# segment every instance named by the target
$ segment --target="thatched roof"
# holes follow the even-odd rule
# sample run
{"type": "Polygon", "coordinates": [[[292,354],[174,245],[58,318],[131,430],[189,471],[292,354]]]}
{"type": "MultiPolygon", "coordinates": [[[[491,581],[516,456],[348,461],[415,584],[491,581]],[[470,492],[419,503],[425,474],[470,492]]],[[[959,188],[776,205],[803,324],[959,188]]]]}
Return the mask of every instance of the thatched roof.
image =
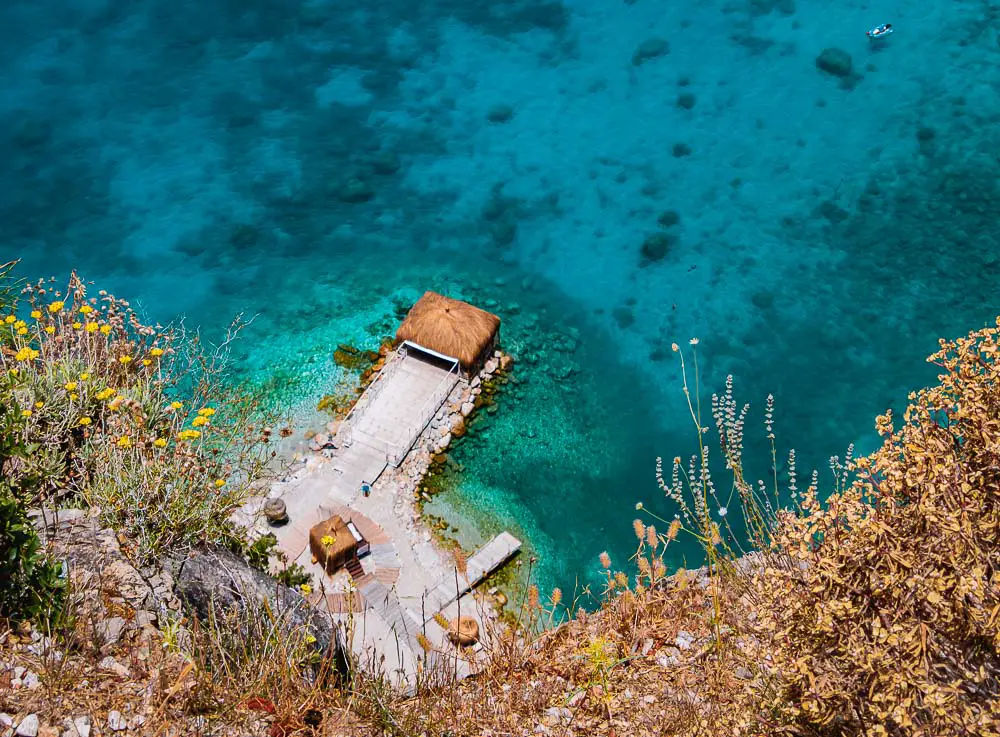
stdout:
{"type": "Polygon", "coordinates": [[[357,544],[356,540],[344,521],[340,516],[335,515],[311,528],[309,537],[311,553],[328,573],[334,573],[356,554],[357,544]],[[322,540],[326,537],[332,538],[332,542],[328,545],[324,545],[322,540]]]}
{"type": "Polygon", "coordinates": [[[411,309],[396,333],[397,342],[407,340],[442,354],[457,358],[465,369],[471,369],[484,350],[494,338],[500,326],[500,318],[493,314],[464,302],[446,297],[428,290],[411,309]]]}

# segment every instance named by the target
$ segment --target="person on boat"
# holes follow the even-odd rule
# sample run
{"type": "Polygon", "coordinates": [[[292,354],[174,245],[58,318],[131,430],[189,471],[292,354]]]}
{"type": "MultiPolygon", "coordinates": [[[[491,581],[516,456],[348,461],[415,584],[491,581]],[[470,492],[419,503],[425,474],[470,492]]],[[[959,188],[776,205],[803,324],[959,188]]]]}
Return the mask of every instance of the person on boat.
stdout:
{"type": "Polygon", "coordinates": [[[883,24],[871,29],[866,34],[869,38],[874,39],[884,38],[893,32],[892,24],[883,24]]]}

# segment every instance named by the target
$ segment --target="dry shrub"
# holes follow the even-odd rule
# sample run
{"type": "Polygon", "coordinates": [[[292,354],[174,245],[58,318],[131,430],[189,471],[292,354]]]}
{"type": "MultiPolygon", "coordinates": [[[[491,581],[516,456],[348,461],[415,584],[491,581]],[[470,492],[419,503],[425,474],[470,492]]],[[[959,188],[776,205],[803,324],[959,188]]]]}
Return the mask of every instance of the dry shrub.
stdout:
{"type": "Polygon", "coordinates": [[[789,564],[768,566],[755,580],[762,622],[773,637],[773,658],[786,687],[774,706],[783,718],[819,734],[913,735],[983,735],[1000,733],[1000,657],[1000,576],[1000,369],[997,364],[999,329],[990,327],[953,342],[941,341],[941,349],[927,360],[941,367],[940,385],[911,394],[901,428],[895,429],[891,412],[879,417],[876,425],[885,442],[877,452],[850,465],[857,478],[820,505],[812,488],[802,498],[800,514],[782,513],[773,542],[789,564]]]}

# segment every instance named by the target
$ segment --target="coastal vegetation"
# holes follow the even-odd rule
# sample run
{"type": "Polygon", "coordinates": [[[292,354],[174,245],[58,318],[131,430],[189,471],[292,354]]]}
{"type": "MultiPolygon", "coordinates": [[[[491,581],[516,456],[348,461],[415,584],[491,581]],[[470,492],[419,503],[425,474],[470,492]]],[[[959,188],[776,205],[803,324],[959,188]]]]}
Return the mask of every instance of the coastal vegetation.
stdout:
{"type": "MultiPolygon", "coordinates": [[[[414,692],[397,691],[375,663],[355,663],[345,678],[309,646],[317,640],[308,629],[289,629],[267,605],[203,620],[172,611],[109,645],[71,634],[101,629],[80,606],[79,590],[36,530],[36,515],[76,506],[116,535],[125,559],[142,571],[206,545],[229,548],[263,571],[273,555],[273,538],[250,543],[231,519],[244,500],[278,472],[271,441],[280,421],[252,389],[227,382],[227,350],[245,323],[238,320],[220,346],[211,348],[182,326],[145,325],[127,303],[100,291],[95,298],[75,275],[64,289],[45,281],[14,287],[7,267],[0,271],[0,570],[0,649],[0,710],[57,724],[84,709],[135,734],[399,735],[864,735],[872,737],[1000,734],[1000,400],[1000,323],[941,344],[928,360],[939,369],[937,384],[910,394],[905,413],[875,418],[882,445],[868,456],[834,456],[824,474],[799,470],[793,451],[782,450],[771,397],[757,414],[738,400],[732,379],[708,399],[698,382],[697,343],[674,347],[698,451],[688,458],[657,459],[655,476],[675,515],[658,517],[639,501],[635,523],[636,553],[628,562],[601,555],[602,605],[595,611],[580,609],[558,589],[547,593],[530,584],[492,625],[490,657],[481,673],[460,683],[444,669],[422,671],[414,692]],[[767,480],[751,478],[744,456],[745,433],[761,432],[769,448],[767,480]],[[704,565],[694,570],[669,570],[669,553],[682,535],[694,538],[704,552],[704,565]]],[[[287,574],[284,583],[305,594],[309,585],[287,574]]],[[[424,484],[431,497],[439,476],[424,484]]]]}

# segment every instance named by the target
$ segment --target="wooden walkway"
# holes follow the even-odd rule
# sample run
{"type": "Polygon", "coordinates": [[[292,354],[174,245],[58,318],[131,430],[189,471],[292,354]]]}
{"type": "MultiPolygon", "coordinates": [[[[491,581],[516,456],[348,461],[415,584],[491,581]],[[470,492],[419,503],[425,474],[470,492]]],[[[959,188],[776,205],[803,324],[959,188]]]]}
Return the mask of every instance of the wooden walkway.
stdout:
{"type": "Polygon", "coordinates": [[[505,530],[467,559],[466,574],[459,573],[454,577],[440,583],[425,594],[424,606],[428,620],[452,602],[462,597],[520,551],[521,542],[505,530]]]}

